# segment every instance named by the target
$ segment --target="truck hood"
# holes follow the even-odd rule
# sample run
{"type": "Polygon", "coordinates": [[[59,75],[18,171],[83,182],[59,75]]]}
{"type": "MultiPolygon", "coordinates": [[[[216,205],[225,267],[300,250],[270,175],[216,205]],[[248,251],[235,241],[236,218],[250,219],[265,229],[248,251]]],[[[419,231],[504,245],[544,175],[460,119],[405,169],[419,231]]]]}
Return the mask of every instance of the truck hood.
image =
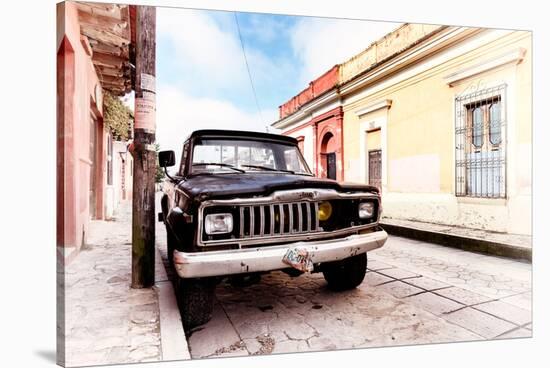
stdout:
{"type": "Polygon", "coordinates": [[[191,199],[202,200],[213,198],[226,198],[237,197],[264,196],[278,190],[305,188],[333,189],[342,192],[374,192],[378,193],[378,189],[369,185],[352,183],[340,183],[334,180],[299,175],[275,173],[265,173],[245,173],[200,175],[188,178],[178,183],[177,187],[186,193],[191,199]]]}

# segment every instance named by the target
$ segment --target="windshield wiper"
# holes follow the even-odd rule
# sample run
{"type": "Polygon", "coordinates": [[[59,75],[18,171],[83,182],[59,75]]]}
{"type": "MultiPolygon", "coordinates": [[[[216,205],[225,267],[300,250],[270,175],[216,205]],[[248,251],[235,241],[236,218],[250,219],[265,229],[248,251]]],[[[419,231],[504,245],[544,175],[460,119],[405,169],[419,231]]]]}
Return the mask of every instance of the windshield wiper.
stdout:
{"type": "Polygon", "coordinates": [[[270,171],[285,172],[293,174],[295,174],[295,172],[291,170],[280,169],[276,169],[269,167],[257,165],[241,165],[241,167],[244,167],[255,168],[270,171]]]}
{"type": "Polygon", "coordinates": [[[229,164],[221,163],[204,163],[200,162],[202,163],[193,163],[192,166],[206,166],[213,165],[222,167],[226,167],[233,170],[243,173],[245,173],[245,171],[234,166],[229,164]]]}

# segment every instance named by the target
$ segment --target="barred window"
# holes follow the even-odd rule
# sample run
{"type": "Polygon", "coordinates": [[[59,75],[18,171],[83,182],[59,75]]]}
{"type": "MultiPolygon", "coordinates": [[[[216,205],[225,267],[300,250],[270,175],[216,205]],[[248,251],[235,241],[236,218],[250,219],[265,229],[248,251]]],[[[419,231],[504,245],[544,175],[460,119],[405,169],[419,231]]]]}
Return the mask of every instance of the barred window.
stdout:
{"type": "Polygon", "coordinates": [[[505,112],[506,84],[495,87],[478,91],[457,97],[455,101],[455,110],[456,114],[455,127],[456,145],[455,184],[457,196],[496,198],[506,198],[506,160],[505,133],[506,123],[505,112]]]}

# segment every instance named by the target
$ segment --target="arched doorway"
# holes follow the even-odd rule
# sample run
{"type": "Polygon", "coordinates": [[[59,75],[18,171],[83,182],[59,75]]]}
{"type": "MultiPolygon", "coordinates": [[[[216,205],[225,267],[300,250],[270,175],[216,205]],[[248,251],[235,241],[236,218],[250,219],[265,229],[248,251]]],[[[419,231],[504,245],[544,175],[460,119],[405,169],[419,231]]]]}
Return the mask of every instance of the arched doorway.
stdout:
{"type": "Polygon", "coordinates": [[[327,178],[337,180],[336,159],[336,152],[338,147],[336,139],[332,132],[326,132],[321,141],[321,148],[320,152],[321,156],[321,167],[322,169],[321,176],[327,178]]]}

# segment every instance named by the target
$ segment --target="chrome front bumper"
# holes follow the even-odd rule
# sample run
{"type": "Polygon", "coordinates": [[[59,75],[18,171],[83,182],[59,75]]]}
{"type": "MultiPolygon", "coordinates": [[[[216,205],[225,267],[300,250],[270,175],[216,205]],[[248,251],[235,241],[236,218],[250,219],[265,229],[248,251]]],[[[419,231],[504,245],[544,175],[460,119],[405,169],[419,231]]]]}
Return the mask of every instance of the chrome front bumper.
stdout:
{"type": "Polygon", "coordinates": [[[244,249],[190,253],[174,251],[174,263],[176,271],[181,278],[190,278],[216,276],[276,270],[290,267],[281,260],[289,248],[296,247],[304,248],[310,253],[313,264],[339,260],[370,251],[383,246],[388,236],[384,230],[379,230],[370,233],[354,235],[336,239],[313,241],[302,241],[288,244],[244,249]]]}

